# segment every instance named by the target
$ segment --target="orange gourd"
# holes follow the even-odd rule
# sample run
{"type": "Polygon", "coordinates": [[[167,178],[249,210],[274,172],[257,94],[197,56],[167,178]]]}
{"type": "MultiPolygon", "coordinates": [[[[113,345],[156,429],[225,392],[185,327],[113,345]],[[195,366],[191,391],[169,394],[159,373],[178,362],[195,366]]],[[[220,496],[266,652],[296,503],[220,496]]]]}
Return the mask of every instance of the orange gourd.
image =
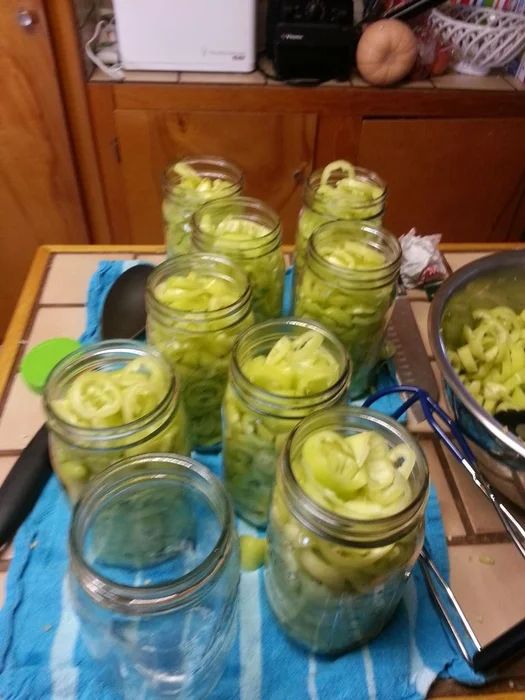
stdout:
{"type": "Polygon", "coordinates": [[[385,19],[370,24],[363,33],[358,43],[356,57],[357,67],[363,79],[373,85],[381,86],[390,85],[397,82],[409,74],[415,63],[417,56],[417,43],[415,35],[409,27],[401,21],[393,19],[385,19]]]}

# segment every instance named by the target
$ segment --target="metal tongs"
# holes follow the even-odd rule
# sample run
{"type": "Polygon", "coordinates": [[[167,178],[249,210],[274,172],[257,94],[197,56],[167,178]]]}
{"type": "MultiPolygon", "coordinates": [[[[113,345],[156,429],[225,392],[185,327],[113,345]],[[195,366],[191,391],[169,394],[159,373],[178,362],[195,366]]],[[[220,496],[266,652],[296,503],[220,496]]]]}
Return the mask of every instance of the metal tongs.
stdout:
{"type": "MultiPolygon", "coordinates": [[[[430,592],[450,631],[461,653],[469,665],[477,672],[484,672],[496,665],[509,659],[525,647],[525,619],[488,644],[482,647],[458,602],[453,592],[434,563],[427,547],[423,547],[420,557],[421,568],[430,592]],[[468,640],[465,644],[465,634],[468,640]],[[458,630],[458,623],[462,630],[458,630]]],[[[379,399],[388,394],[398,393],[410,396],[404,402],[391,416],[397,420],[418,400],[426,420],[453,456],[467,471],[476,485],[492,504],[496,511],[510,538],[525,559],[525,528],[498,497],[477,466],[475,458],[459,426],[426,391],[414,386],[401,385],[387,388],[379,391],[368,398],[364,403],[363,407],[370,407],[379,399]],[[450,435],[446,434],[445,425],[450,431],[450,435]]]]}
{"type": "Polygon", "coordinates": [[[401,385],[387,388],[375,393],[366,400],[363,405],[368,408],[377,400],[385,395],[394,393],[409,394],[409,398],[395,411],[392,417],[397,420],[415,403],[419,401],[426,420],[453,456],[467,471],[476,485],[492,504],[510,538],[520,552],[521,556],[525,558],[525,528],[501,500],[477,467],[476,460],[459,426],[427,392],[418,387],[401,385]],[[449,428],[451,435],[447,435],[444,425],[449,428]]]}

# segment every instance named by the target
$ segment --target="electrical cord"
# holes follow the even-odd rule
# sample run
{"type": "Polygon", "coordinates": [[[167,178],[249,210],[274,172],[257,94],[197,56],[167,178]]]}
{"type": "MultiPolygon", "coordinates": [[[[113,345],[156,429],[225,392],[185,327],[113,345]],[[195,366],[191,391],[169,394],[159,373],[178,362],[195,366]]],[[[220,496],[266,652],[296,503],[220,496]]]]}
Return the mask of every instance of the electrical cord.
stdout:
{"type": "Polygon", "coordinates": [[[285,79],[279,78],[276,74],[272,74],[267,71],[262,64],[262,59],[266,57],[265,52],[258,53],[256,64],[257,69],[268,79],[292,86],[299,87],[312,87],[321,85],[327,81],[317,78],[299,78],[285,79]]]}
{"type": "MultiPolygon", "coordinates": [[[[104,29],[108,35],[115,32],[114,18],[100,20],[97,24],[94,32],[90,39],[85,43],[85,50],[86,54],[91,61],[95,65],[104,73],[114,80],[124,81],[125,75],[121,63],[118,61],[109,65],[102,60],[99,54],[105,50],[97,52],[97,48],[94,51],[93,47],[101,35],[104,29]]],[[[116,42],[113,42],[115,46],[115,58],[117,58],[116,42]]],[[[108,50],[106,53],[110,53],[108,50]]]]}

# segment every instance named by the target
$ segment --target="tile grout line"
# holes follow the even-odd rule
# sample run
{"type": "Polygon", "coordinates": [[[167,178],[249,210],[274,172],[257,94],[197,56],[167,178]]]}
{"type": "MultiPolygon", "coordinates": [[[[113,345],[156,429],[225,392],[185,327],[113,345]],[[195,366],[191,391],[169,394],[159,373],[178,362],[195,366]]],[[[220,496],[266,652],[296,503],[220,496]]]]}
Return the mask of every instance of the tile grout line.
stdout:
{"type": "Polygon", "coordinates": [[[452,474],[450,468],[447,458],[440,440],[436,435],[432,435],[431,438],[439,458],[446,481],[461,519],[467,537],[476,535],[475,531],[462,500],[461,494],[452,474]]]}
{"type": "Polygon", "coordinates": [[[37,310],[49,308],[81,308],[85,307],[85,303],[78,302],[74,303],[40,303],[35,306],[37,310]]]}
{"type": "Polygon", "coordinates": [[[13,359],[8,380],[5,385],[4,390],[0,398],[0,418],[2,415],[15,378],[18,372],[21,356],[24,350],[27,341],[33,328],[37,313],[39,308],[41,295],[48,278],[51,267],[57,253],[52,252],[48,258],[45,270],[39,282],[38,291],[36,296],[36,300],[32,307],[30,315],[26,324],[22,338],[19,342],[17,351],[13,359]]]}
{"type": "Polygon", "coordinates": [[[475,533],[471,535],[447,537],[447,546],[451,547],[469,545],[476,546],[487,545],[512,544],[508,536],[505,532],[494,533],[475,533]]]}

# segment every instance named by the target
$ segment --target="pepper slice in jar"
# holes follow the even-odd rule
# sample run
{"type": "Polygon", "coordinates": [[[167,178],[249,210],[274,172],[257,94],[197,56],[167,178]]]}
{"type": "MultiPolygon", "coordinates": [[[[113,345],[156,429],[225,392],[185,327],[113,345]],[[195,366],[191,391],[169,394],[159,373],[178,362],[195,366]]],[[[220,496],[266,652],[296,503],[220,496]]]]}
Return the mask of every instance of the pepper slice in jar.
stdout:
{"type": "Polygon", "coordinates": [[[154,317],[148,318],[148,337],[172,365],[181,379],[183,399],[188,417],[192,447],[208,448],[217,445],[221,438],[221,422],[220,409],[227,380],[228,366],[232,347],[239,332],[253,323],[253,316],[250,310],[237,322],[225,321],[227,310],[234,307],[244,295],[245,290],[232,278],[202,274],[191,269],[187,274],[169,276],[154,287],[153,295],[160,304],[181,313],[167,324],[158,322],[154,317]],[[223,310],[225,314],[218,318],[212,315],[223,310]]]}
{"type": "Polygon", "coordinates": [[[292,468],[298,482],[306,493],[316,502],[332,512],[348,517],[357,519],[384,517],[398,513],[409,503],[412,495],[409,483],[410,474],[415,464],[415,455],[407,445],[401,445],[391,448],[385,439],[378,433],[368,431],[345,437],[332,430],[318,431],[307,438],[302,448],[301,456],[292,463],[292,468]]]}
{"type": "MultiPolygon", "coordinates": [[[[289,508],[282,481],[278,481],[273,498],[268,536],[269,546],[266,586],[271,604],[281,624],[292,637],[315,651],[338,653],[366,641],[377,634],[392,614],[400,598],[405,581],[421,548],[423,527],[421,520],[402,535],[378,546],[352,546],[332,541],[302,524],[289,508]]],[[[412,473],[416,465],[416,455],[409,445],[402,443],[392,447],[381,433],[371,430],[346,436],[330,428],[311,432],[291,458],[291,471],[303,493],[327,512],[355,522],[375,522],[402,513],[414,499],[412,473]]]]}
{"type": "Polygon", "coordinates": [[[57,433],[52,430],[50,436],[50,450],[54,469],[65,486],[71,498],[75,500],[91,477],[122,458],[150,451],[187,453],[189,449],[187,437],[185,416],[180,407],[176,408],[171,420],[167,421],[161,417],[153,418],[155,411],[164,401],[170,388],[170,379],[157,360],[150,357],[137,357],[118,369],[103,369],[80,372],[64,389],[57,398],[49,400],[49,412],[67,427],[65,432],[69,434],[71,427],[81,429],[81,434],[69,442],[62,430],[57,433]],[[120,437],[118,429],[128,426],[136,426],[136,430],[120,437]],[[142,419],[146,420],[151,416],[152,424],[141,423],[142,419]],[[103,431],[104,439],[99,435],[98,431],[103,431]],[[116,431],[112,436],[111,429],[116,431]]]}
{"type": "Polygon", "coordinates": [[[54,411],[67,422],[75,426],[97,428],[121,426],[145,416],[158,406],[168,391],[169,385],[155,362],[146,358],[138,358],[128,363],[126,367],[111,371],[90,371],[79,374],[72,382],[62,398],[52,400],[50,404],[54,411]]]}
{"type": "Polygon", "coordinates": [[[294,399],[317,395],[335,385],[341,376],[341,367],[330,351],[325,347],[323,335],[313,331],[307,331],[295,337],[282,336],[267,353],[252,357],[240,367],[241,372],[251,385],[263,389],[275,397],[283,397],[282,407],[265,415],[241,398],[230,381],[223,404],[225,430],[223,446],[226,484],[232,496],[238,513],[251,522],[259,526],[265,524],[274,482],[277,457],[289,433],[299,418],[290,418],[286,411],[294,399]]]}
{"type": "Polygon", "coordinates": [[[345,222],[333,222],[321,227],[314,235],[309,244],[309,250],[305,266],[296,283],[294,312],[296,316],[316,320],[334,332],[349,352],[354,369],[350,391],[352,399],[363,395],[369,388],[372,371],[380,359],[388,315],[395,296],[396,272],[399,266],[400,251],[396,259],[389,253],[390,259],[380,246],[390,246],[390,239],[399,250],[399,245],[391,235],[381,230],[345,222]]]}
{"type": "Polygon", "coordinates": [[[284,283],[285,263],[281,247],[281,229],[279,216],[262,201],[248,197],[237,197],[209,203],[200,208],[193,218],[192,244],[196,250],[221,253],[230,257],[246,274],[252,287],[254,316],[258,322],[281,316],[284,283]]]}
{"type": "Polygon", "coordinates": [[[320,174],[311,184],[313,191],[301,211],[299,217],[295,256],[295,263],[298,271],[302,270],[308,241],[314,230],[324,223],[338,219],[347,220],[361,220],[369,222],[379,223],[383,211],[386,194],[386,187],[374,173],[356,167],[344,160],[337,160],[327,165],[320,174]]]}
{"type": "MultiPolygon", "coordinates": [[[[166,171],[166,195],[162,204],[162,211],[166,227],[166,242],[169,257],[176,254],[186,254],[190,252],[191,234],[191,217],[198,208],[207,201],[235,195],[241,191],[241,176],[238,172],[238,180],[234,182],[224,177],[214,177],[201,174],[191,164],[179,160],[166,171]]],[[[204,166],[213,168],[220,166],[220,162],[204,161],[204,166]]]]}

